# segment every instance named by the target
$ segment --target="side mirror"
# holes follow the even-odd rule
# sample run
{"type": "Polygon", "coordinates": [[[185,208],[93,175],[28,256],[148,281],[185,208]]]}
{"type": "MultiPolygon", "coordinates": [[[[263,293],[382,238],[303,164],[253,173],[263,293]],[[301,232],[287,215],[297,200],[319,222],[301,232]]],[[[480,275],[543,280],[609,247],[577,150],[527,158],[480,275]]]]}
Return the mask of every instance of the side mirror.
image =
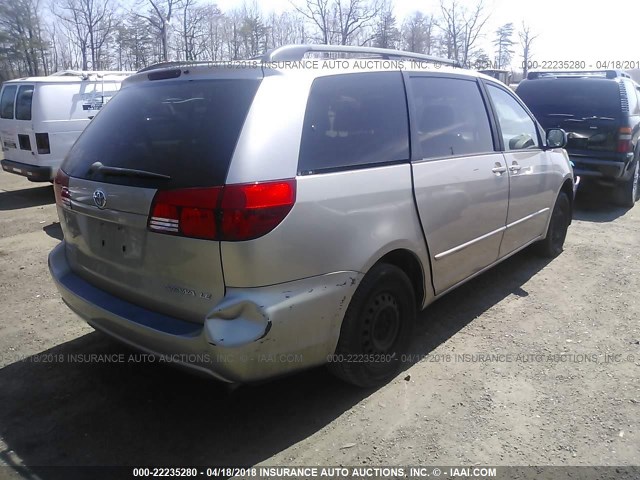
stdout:
{"type": "Polygon", "coordinates": [[[566,132],[563,129],[556,128],[550,129],[546,132],[546,146],[549,148],[565,148],[568,141],[568,137],[566,132]]]}

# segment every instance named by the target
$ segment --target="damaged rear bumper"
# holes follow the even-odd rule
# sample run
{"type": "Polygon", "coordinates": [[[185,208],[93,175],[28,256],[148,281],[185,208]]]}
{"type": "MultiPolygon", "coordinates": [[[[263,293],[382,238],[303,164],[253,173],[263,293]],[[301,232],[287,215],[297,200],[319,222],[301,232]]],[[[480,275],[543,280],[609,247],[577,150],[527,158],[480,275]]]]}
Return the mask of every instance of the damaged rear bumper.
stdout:
{"type": "Polygon", "coordinates": [[[92,285],[71,271],[67,261],[63,242],[49,254],[49,269],[65,303],[91,326],[139,350],[159,356],[169,363],[207,374],[224,381],[245,383],[260,380],[323,364],[329,355],[334,353],[345,311],[363,274],[353,272],[337,272],[266,287],[250,288],[227,288],[225,297],[208,315],[202,324],[185,321],[143,308],[116,297],[92,285]]]}

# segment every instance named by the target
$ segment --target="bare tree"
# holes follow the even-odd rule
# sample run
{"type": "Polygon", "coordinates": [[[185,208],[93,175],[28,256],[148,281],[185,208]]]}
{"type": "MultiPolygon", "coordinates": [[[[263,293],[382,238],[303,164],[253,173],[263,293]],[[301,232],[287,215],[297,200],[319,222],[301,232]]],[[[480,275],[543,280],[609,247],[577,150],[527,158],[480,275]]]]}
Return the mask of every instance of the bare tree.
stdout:
{"type": "Polygon", "coordinates": [[[88,61],[89,55],[91,60],[91,68],[98,69],[103,68],[100,56],[101,50],[113,27],[113,20],[114,8],[111,4],[111,0],[63,0],[54,5],[54,12],[62,22],[66,24],[69,35],[79,48],[82,56],[82,70],[88,69],[88,61]]]}
{"type": "Polygon", "coordinates": [[[307,31],[306,33],[304,22],[299,13],[295,12],[285,12],[279,15],[272,13],[269,17],[266,22],[269,27],[267,44],[267,48],[273,48],[288,44],[299,44],[307,42],[307,31]]]}
{"type": "Polygon", "coordinates": [[[206,36],[204,25],[209,9],[198,5],[195,0],[183,0],[182,6],[181,23],[181,38],[182,42],[181,49],[184,54],[184,59],[188,61],[196,60],[200,53],[206,49],[202,45],[201,39],[206,36]]]}
{"type": "Polygon", "coordinates": [[[175,9],[179,8],[181,4],[181,0],[147,0],[151,7],[150,8],[148,14],[133,13],[147,20],[151,25],[159,36],[161,44],[161,61],[167,61],[169,56],[168,54],[169,44],[169,27],[174,14],[175,9]]]}
{"type": "Polygon", "coordinates": [[[518,34],[520,41],[520,46],[522,47],[523,69],[522,67],[523,74],[523,78],[527,77],[529,67],[529,63],[531,59],[532,54],[531,49],[533,41],[539,36],[532,33],[530,26],[523,21],[521,29],[518,34]]]}
{"type": "Polygon", "coordinates": [[[322,44],[330,44],[332,36],[332,0],[305,0],[304,5],[300,6],[294,3],[291,3],[295,10],[317,27],[320,33],[320,40],[322,44]]]}
{"type": "Polygon", "coordinates": [[[377,1],[357,0],[334,0],[334,7],[338,38],[341,45],[348,45],[352,43],[353,38],[357,36],[359,32],[373,25],[381,9],[381,5],[377,1]]]}
{"type": "Polygon", "coordinates": [[[226,52],[225,56],[227,59],[234,60],[240,59],[242,55],[242,40],[241,31],[243,20],[242,13],[238,11],[233,11],[225,16],[225,20],[223,28],[223,34],[224,42],[226,45],[226,52]]]}
{"type": "Polygon", "coordinates": [[[46,70],[43,52],[47,46],[43,34],[38,13],[40,9],[39,0],[12,0],[14,1],[0,3],[0,77],[9,78],[22,74],[37,75],[46,70]]]}
{"type": "Polygon", "coordinates": [[[442,18],[440,26],[443,32],[443,41],[448,58],[453,59],[464,65],[469,65],[473,50],[484,29],[489,17],[485,12],[485,8],[482,0],[478,2],[472,10],[469,10],[459,3],[459,0],[441,0],[440,7],[442,18]]]}
{"type": "Polygon", "coordinates": [[[434,20],[432,16],[426,16],[420,12],[414,12],[410,17],[405,20],[402,26],[402,38],[403,48],[409,51],[417,53],[431,54],[434,41],[434,36],[433,32],[435,24],[434,20]]]}
{"type": "Polygon", "coordinates": [[[395,14],[394,16],[393,8],[389,0],[384,0],[380,5],[376,21],[373,39],[374,46],[384,48],[391,48],[396,49],[399,45],[401,37],[399,29],[397,28],[395,14]]]}
{"type": "Polygon", "coordinates": [[[214,61],[220,60],[224,57],[223,48],[223,41],[224,25],[225,19],[223,14],[216,5],[206,5],[203,9],[205,35],[203,39],[203,43],[202,48],[207,58],[214,61]]]}
{"type": "Polygon", "coordinates": [[[240,34],[243,47],[243,53],[245,57],[254,57],[262,53],[266,48],[269,28],[265,24],[262,14],[256,3],[249,4],[245,3],[241,10],[242,24],[241,22],[240,34]]]}

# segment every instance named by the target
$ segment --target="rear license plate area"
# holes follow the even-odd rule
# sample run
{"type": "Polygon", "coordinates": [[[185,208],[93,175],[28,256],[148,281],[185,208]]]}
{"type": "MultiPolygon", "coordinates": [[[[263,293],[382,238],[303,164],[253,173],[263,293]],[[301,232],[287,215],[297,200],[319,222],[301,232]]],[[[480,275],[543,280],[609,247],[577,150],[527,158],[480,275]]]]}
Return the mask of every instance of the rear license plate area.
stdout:
{"type": "Polygon", "coordinates": [[[92,251],[99,255],[100,257],[113,260],[131,257],[133,252],[132,232],[131,228],[110,222],[102,221],[95,221],[94,227],[91,236],[91,243],[92,251]]]}

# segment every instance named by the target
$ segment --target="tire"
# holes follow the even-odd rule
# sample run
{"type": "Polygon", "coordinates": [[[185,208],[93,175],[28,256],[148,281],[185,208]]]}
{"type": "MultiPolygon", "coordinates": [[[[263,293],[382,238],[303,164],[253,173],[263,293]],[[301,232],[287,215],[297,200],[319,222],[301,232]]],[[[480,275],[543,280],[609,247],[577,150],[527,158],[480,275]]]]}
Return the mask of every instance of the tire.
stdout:
{"type": "Polygon", "coordinates": [[[387,264],[378,264],[367,273],[355,293],[346,311],[335,353],[328,365],[330,371],[338,377],[347,382],[360,387],[372,387],[384,384],[393,378],[399,371],[412,338],[416,313],[416,304],[413,286],[407,275],[398,267],[387,264]]]}
{"type": "Polygon", "coordinates": [[[614,194],[615,201],[617,205],[631,209],[640,198],[640,189],[639,185],[640,179],[640,159],[635,161],[634,172],[631,178],[617,186],[616,186],[614,194]]]}
{"type": "Polygon", "coordinates": [[[549,258],[555,258],[563,251],[563,247],[567,232],[571,219],[571,206],[569,198],[566,193],[561,192],[558,196],[552,212],[547,234],[545,238],[536,244],[536,250],[539,255],[549,258]]]}

